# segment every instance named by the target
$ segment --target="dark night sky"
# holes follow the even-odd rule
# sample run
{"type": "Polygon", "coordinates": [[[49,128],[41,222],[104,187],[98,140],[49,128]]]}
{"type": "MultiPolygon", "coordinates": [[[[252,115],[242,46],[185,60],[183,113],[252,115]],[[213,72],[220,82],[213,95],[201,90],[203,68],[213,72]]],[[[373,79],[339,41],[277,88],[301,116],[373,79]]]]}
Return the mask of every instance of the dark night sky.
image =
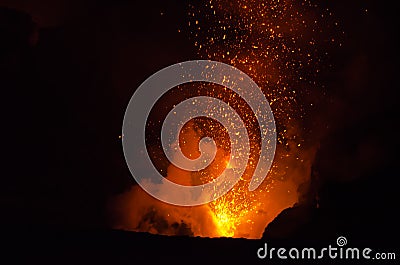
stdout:
{"type": "Polygon", "coordinates": [[[106,226],[105,205],[109,195],[120,191],[132,182],[124,162],[119,138],[124,110],[133,91],[144,79],[157,70],[171,64],[193,58],[195,53],[191,41],[177,31],[180,25],[185,25],[186,3],[181,3],[137,4],[124,1],[97,3],[87,2],[74,4],[61,0],[59,5],[50,0],[49,4],[33,5],[29,1],[16,7],[31,14],[39,28],[39,40],[34,47],[26,47],[15,40],[13,34],[20,30],[18,16],[11,18],[4,25],[2,54],[14,56],[4,63],[11,64],[17,59],[15,68],[6,67],[10,74],[5,76],[3,90],[8,97],[3,113],[13,114],[7,117],[6,146],[7,156],[12,158],[8,167],[13,174],[4,177],[2,187],[6,210],[11,212],[1,221],[23,224],[27,223],[91,227],[106,226]]]}
{"type": "MultiPolygon", "coordinates": [[[[19,1],[0,1],[0,5],[14,9],[0,9],[0,73],[2,132],[2,170],[0,188],[1,226],[16,229],[23,227],[54,227],[62,229],[96,229],[109,227],[106,211],[107,200],[113,195],[127,189],[133,182],[124,161],[119,137],[125,108],[135,88],[155,71],[174,63],[196,58],[196,50],[184,29],[187,22],[187,1],[77,1],[73,3],[64,0],[50,1],[19,1]],[[36,44],[29,44],[29,32],[39,32],[36,44]],[[31,15],[37,24],[33,26],[27,14],[31,15]]],[[[333,213],[344,214],[355,224],[363,221],[362,227],[371,229],[374,236],[396,230],[393,214],[397,212],[398,190],[394,182],[399,175],[396,168],[398,152],[396,91],[398,87],[398,35],[396,8],[385,1],[332,1],[328,5],[343,24],[345,33],[344,47],[334,53],[331,59],[334,67],[323,74],[331,104],[317,111],[330,127],[322,140],[315,165],[321,179],[321,200],[333,213]],[[354,205],[359,211],[353,212],[344,205],[354,205]]]]}

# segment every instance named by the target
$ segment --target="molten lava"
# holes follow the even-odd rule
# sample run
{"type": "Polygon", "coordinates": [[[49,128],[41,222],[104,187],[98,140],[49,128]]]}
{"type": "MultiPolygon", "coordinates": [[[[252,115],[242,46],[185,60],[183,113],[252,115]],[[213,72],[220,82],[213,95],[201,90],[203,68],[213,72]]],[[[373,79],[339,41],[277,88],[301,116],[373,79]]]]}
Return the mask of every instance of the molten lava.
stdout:
{"type": "MultiPolygon", "coordinates": [[[[137,186],[115,199],[112,204],[115,218],[114,224],[115,228],[169,235],[190,235],[208,237],[233,237],[260,238],[266,226],[284,209],[293,206],[299,199],[298,187],[309,180],[318,139],[304,137],[309,133],[301,123],[308,107],[299,102],[308,95],[310,90],[319,88],[316,76],[321,69],[325,53],[319,50],[319,44],[330,42],[332,38],[326,38],[325,33],[327,29],[336,25],[329,10],[323,10],[311,1],[270,0],[266,1],[247,0],[241,1],[219,0],[211,0],[203,6],[191,6],[189,13],[189,32],[199,50],[199,57],[224,62],[234,66],[246,73],[261,87],[271,106],[276,120],[278,135],[278,143],[273,164],[267,177],[260,187],[252,192],[248,190],[249,183],[260,153],[260,135],[258,125],[250,108],[233,92],[225,88],[197,84],[194,90],[199,93],[221,99],[234,108],[246,124],[251,146],[250,157],[246,170],[238,183],[225,195],[206,205],[191,207],[182,207],[169,205],[152,198],[137,186]]],[[[167,167],[166,177],[170,180],[183,185],[196,185],[210,181],[218,177],[225,168],[235,168],[234,164],[228,163],[230,143],[226,132],[219,123],[208,119],[197,119],[185,125],[179,137],[179,145],[186,157],[193,158],[198,157],[198,144],[200,139],[206,136],[214,138],[218,148],[216,158],[209,167],[197,172],[188,172],[171,165],[167,167]]]]}

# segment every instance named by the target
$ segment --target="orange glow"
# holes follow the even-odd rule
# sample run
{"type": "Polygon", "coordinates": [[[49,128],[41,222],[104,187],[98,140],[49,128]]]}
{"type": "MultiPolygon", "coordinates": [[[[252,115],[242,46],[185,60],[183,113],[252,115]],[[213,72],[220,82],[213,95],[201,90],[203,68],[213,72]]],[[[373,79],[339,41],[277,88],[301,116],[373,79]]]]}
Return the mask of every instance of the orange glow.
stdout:
{"type": "MultiPolygon", "coordinates": [[[[323,59],[317,45],[321,38],[318,34],[327,26],[325,19],[331,16],[330,10],[321,10],[311,1],[270,0],[266,1],[245,0],[241,1],[219,0],[210,0],[205,7],[191,6],[189,13],[189,27],[190,33],[198,50],[199,57],[228,63],[247,73],[262,89],[270,104],[277,122],[278,139],[274,162],[266,178],[259,188],[251,192],[247,189],[260,153],[259,130],[250,109],[230,90],[199,85],[198,90],[229,103],[240,115],[247,127],[250,140],[251,154],[244,174],[236,185],[225,195],[207,205],[196,207],[178,207],[159,202],[140,191],[137,187],[117,199],[116,205],[124,205],[120,211],[128,211],[130,215],[122,213],[115,227],[125,229],[171,235],[178,234],[172,224],[184,222],[196,236],[260,238],[266,226],[283,210],[294,205],[299,199],[299,186],[309,180],[311,173],[311,166],[317,146],[317,141],[306,141],[304,136],[309,134],[300,124],[306,112],[298,100],[300,96],[308,93],[310,87],[318,87],[316,76],[322,66],[323,59]],[[169,226],[161,228],[156,224],[160,220],[164,220],[169,226]],[[149,211],[154,211],[155,218],[144,218],[149,211]]],[[[210,166],[198,172],[186,172],[170,165],[168,169],[167,179],[185,185],[193,185],[210,181],[219,176],[225,168],[235,168],[229,161],[229,139],[219,127],[209,121],[198,120],[189,123],[180,133],[180,144],[184,154],[190,157],[198,156],[198,140],[205,136],[213,137],[218,147],[216,158],[210,166]]]]}

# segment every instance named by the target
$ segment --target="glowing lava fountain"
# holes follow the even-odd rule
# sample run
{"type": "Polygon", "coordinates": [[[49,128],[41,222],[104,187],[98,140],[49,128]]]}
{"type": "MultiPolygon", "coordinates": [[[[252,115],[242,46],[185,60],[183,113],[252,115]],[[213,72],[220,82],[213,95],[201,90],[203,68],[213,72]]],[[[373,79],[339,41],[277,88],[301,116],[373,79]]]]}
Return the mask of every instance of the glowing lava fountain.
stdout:
{"type": "Polygon", "coordinates": [[[115,228],[169,235],[186,235],[208,237],[233,237],[260,238],[265,228],[283,209],[293,206],[300,199],[299,187],[309,181],[313,159],[318,143],[318,137],[304,137],[311,133],[302,122],[312,101],[307,100],[307,106],[301,103],[312,91],[320,88],[317,77],[323,66],[323,61],[328,54],[319,48],[328,44],[336,44],[335,39],[328,35],[337,25],[328,9],[321,8],[312,1],[271,0],[267,1],[247,0],[243,1],[211,0],[202,6],[190,6],[187,31],[183,29],[179,32],[189,32],[193,40],[200,58],[223,62],[234,66],[249,75],[261,88],[269,102],[276,121],[278,137],[274,162],[266,178],[257,190],[249,191],[248,187],[260,154],[260,129],[254,114],[246,103],[235,93],[223,86],[200,82],[183,85],[170,90],[154,107],[159,112],[152,112],[145,132],[151,136],[148,145],[154,163],[168,180],[184,185],[197,185],[211,181],[216,178],[227,168],[233,168],[237,165],[229,163],[230,149],[229,135],[222,125],[214,120],[200,117],[188,122],[181,130],[178,143],[186,157],[194,159],[199,156],[198,142],[204,137],[212,137],[218,147],[213,163],[203,170],[192,172],[183,170],[166,161],[165,156],[160,149],[161,145],[157,137],[163,118],[177,103],[188,98],[201,95],[221,99],[234,109],[245,123],[250,143],[250,157],[243,175],[235,186],[223,196],[205,205],[190,207],[173,206],[154,199],[137,186],[115,198],[111,203],[115,228]]]}

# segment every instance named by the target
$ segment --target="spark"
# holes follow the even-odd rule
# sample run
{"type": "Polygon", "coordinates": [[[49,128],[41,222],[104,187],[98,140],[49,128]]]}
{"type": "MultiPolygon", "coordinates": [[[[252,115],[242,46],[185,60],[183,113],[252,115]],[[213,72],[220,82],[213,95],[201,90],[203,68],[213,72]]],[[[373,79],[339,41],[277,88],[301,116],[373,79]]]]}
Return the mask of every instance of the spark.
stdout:
{"type": "MultiPolygon", "coordinates": [[[[193,5],[190,6],[188,25],[196,46],[202,48],[198,50],[200,57],[207,59],[225,62],[234,66],[248,74],[262,89],[270,103],[278,126],[278,142],[285,151],[279,153],[278,161],[286,161],[292,156],[295,164],[299,158],[296,154],[303,146],[303,140],[300,132],[290,130],[294,122],[298,122],[306,115],[306,111],[298,99],[320,85],[315,81],[327,55],[320,53],[317,46],[325,41],[315,33],[325,31],[327,25],[326,18],[333,16],[329,9],[323,10],[313,1],[307,0],[296,1],[282,0],[257,1],[253,0],[236,1],[224,0],[210,0],[203,9],[193,5]],[[197,26],[200,19],[203,25],[201,29],[197,26]]],[[[237,185],[225,195],[209,204],[221,236],[234,236],[238,227],[245,222],[251,224],[255,222],[247,222],[253,213],[258,212],[260,206],[256,194],[248,191],[249,179],[256,163],[255,157],[259,152],[259,130],[253,126],[250,126],[251,145],[253,149],[245,174],[237,185]]],[[[213,89],[207,94],[211,96],[223,99],[236,108],[244,119],[246,125],[256,124],[255,117],[249,114],[249,110],[244,108],[236,94],[226,90],[213,89]]],[[[274,185],[273,177],[280,174],[287,165],[283,162],[274,164],[269,174],[269,179],[259,192],[270,192],[274,185]]],[[[209,170],[200,175],[204,183],[216,177],[216,173],[209,170]]],[[[215,131],[212,125],[203,122],[203,131],[207,130],[215,131]]],[[[225,162],[225,168],[232,168],[231,163],[225,162]]],[[[334,43],[338,42],[332,37],[326,41],[334,43]]],[[[222,145],[226,145],[227,139],[222,139],[222,145]]]]}

